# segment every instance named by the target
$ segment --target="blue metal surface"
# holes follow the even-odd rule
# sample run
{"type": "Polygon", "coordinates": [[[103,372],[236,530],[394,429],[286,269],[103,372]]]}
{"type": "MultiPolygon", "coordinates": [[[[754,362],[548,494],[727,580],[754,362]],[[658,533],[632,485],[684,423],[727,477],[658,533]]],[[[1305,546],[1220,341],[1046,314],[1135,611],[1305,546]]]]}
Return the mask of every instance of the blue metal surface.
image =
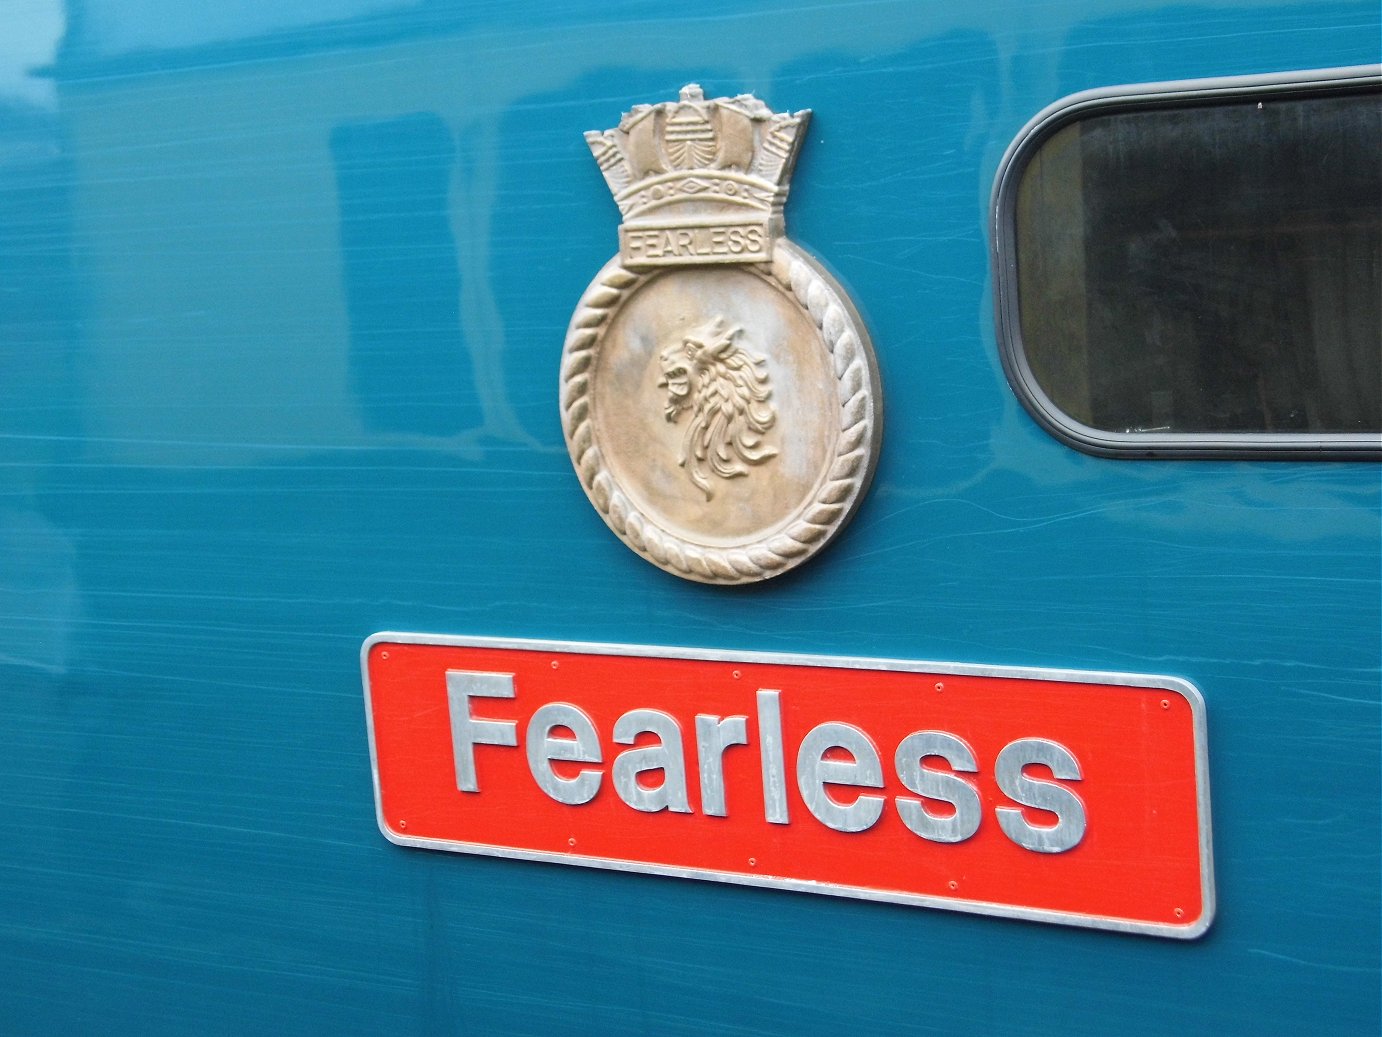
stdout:
{"type": "Polygon", "coordinates": [[[513,5],[363,0],[225,4],[212,14],[176,0],[25,1],[6,17],[0,54],[0,695],[0,1028],[9,1033],[1039,1033],[1378,1032],[1380,747],[1379,472],[1370,464],[1112,462],[1075,453],[1036,428],[1004,383],[994,342],[986,224],[990,185],[1003,149],[1030,115],[1063,94],[1100,85],[1377,62],[1382,19],[1375,0],[1166,6],[1151,0],[971,3],[513,5]],[[1219,916],[1206,938],[1189,944],[757,890],[403,850],[375,829],[356,651],[380,629],[1161,672],[1191,679],[1207,697],[1219,916]],[[615,246],[616,211],[580,134],[694,79],[718,95],[752,90],[776,107],[816,111],[787,212],[792,236],[825,259],[864,311],[880,355],[888,409],[883,458],[872,495],[837,545],[802,570],[755,588],[707,588],[660,574],[612,538],[579,489],[562,444],[556,404],[557,360],[570,308],[615,246]]]}

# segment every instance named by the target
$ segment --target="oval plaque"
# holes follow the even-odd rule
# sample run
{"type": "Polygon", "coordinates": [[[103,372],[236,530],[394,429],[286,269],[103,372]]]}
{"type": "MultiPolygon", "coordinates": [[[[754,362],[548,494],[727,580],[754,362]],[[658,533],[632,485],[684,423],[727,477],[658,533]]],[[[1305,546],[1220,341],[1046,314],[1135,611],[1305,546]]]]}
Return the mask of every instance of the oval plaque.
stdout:
{"type": "Polygon", "coordinates": [[[830,542],[854,514],[872,478],[881,434],[881,396],[877,368],[865,327],[844,291],[810,255],[783,235],[782,205],[808,113],[775,114],[751,95],[705,101],[698,87],[688,86],[677,102],[634,108],[614,130],[586,135],[623,212],[620,250],[585,291],[568,328],[561,374],[562,417],[567,446],[588,497],[612,530],[635,552],[672,574],[705,583],[732,584],[764,580],[798,566],[830,542]]]}

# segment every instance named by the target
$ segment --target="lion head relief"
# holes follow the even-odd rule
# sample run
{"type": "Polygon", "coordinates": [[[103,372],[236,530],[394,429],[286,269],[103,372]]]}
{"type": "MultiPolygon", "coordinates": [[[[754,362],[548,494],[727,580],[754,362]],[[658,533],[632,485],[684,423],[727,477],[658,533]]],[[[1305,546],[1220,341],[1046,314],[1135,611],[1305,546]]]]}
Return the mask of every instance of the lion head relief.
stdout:
{"type": "Polygon", "coordinates": [[[685,411],[691,410],[691,419],[682,440],[677,461],[709,501],[712,497],[710,473],[725,479],[746,476],[750,465],[758,465],[777,455],[777,451],[764,445],[763,435],[775,425],[776,411],[768,401],[772,394],[764,358],[752,354],[735,341],[743,329],[717,318],[687,332],[680,340],[665,348],[660,355],[662,378],[657,384],[668,392],[664,413],[667,421],[677,423],[685,411]]]}

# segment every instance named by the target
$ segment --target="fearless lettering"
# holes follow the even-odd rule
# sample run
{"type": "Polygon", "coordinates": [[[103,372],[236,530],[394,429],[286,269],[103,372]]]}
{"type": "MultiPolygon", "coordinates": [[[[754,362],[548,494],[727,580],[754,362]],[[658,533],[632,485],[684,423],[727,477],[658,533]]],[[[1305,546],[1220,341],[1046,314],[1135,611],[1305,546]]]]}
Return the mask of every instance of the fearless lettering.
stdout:
{"type": "MultiPolygon", "coordinates": [[[[697,788],[701,813],[722,818],[761,805],[765,822],[791,824],[790,781],[814,821],[840,833],[860,833],[874,827],[891,807],[913,835],[935,843],[961,843],[977,834],[985,812],[977,777],[982,767],[972,747],[954,733],[932,730],[913,731],[886,754],[868,732],[854,724],[828,720],[815,726],[793,747],[782,737],[782,691],[763,688],[756,693],[752,724],[748,715],[696,714],[689,723],[691,750],[682,723],[668,712],[651,708],[629,709],[615,720],[607,740],[621,749],[610,758],[595,722],[584,710],[569,702],[548,702],[533,712],[521,742],[535,786],[554,801],[574,808],[593,801],[608,781],[615,795],[631,809],[645,813],[692,814],[691,789],[697,788]],[[725,782],[725,757],[744,750],[757,752],[761,794],[735,802],[725,782]],[[886,762],[906,794],[886,795],[886,762]]],[[[1007,799],[992,806],[991,813],[1003,835],[1022,849],[1041,854],[1065,853],[1082,843],[1088,823],[1084,803],[1070,784],[1082,781],[1082,768],[1070,749],[1050,739],[1027,737],[1008,742],[993,761],[995,783],[1007,799]]],[[[518,723],[477,714],[484,699],[516,699],[513,675],[452,670],[446,676],[457,787],[462,793],[481,793],[475,748],[519,749],[518,723]]]]}
{"type": "Polygon", "coordinates": [[[628,258],[635,262],[654,263],[661,262],[761,260],[768,258],[765,226],[757,222],[739,225],[672,228],[623,227],[623,248],[628,258]]]}

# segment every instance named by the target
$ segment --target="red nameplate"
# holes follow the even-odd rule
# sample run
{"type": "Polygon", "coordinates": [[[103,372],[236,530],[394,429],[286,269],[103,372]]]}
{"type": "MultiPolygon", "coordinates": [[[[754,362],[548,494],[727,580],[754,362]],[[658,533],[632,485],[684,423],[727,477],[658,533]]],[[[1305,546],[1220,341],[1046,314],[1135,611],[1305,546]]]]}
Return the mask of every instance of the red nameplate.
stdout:
{"type": "Polygon", "coordinates": [[[1206,931],[1214,911],[1203,705],[1194,687],[1175,678],[937,664],[381,634],[365,642],[363,663],[379,825],[389,840],[405,845],[781,888],[1168,936],[1192,937],[1206,931]]]}

